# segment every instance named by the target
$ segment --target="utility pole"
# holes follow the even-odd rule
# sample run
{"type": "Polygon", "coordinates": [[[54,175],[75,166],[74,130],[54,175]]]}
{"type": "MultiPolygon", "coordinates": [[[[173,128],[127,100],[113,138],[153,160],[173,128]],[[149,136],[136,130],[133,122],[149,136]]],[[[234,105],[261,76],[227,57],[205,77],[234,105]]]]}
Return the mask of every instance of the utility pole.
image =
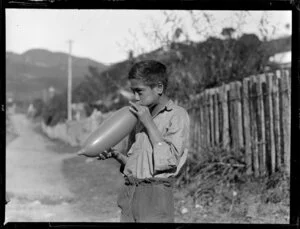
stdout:
{"type": "Polygon", "coordinates": [[[69,40],[69,48],[68,65],[68,119],[69,121],[72,120],[72,106],[71,108],[72,102],[72,58],[71,54],[72,48],[72,40],[69,40]]]}

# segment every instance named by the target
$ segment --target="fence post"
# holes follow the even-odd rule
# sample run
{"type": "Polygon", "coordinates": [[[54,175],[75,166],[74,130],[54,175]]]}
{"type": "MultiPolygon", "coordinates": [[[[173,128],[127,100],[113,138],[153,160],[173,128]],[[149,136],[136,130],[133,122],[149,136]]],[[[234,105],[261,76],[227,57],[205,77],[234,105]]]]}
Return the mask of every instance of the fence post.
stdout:
{"type": "Polygon", "coordinates": [[[239,150],[244,146],[243,141],[242,116],[241,111],[242,113],[241,100],[241,92],[240,94],[241,83],[239,82],[234,82],[230,83],[230,91],[229,95],[230,105],[230,127],[232,143],[232,146],[234,150],[239,150]]]}
{"type": "Polygon", "coordinates": [[[234,128],[235,128],[234,121],[235,123],[235,117],[234,110],[235,112],[234,105],[234,86],[234,82],[231,82],[230,84],[229,82],[228,100],[228,108],[229,126],[229,136],[230,148],[233,149],[231,148],[235,149],[236,145],[236,132],[234,128]]]}
{"type": "Polygon", "coordinates": [[[278,92],[279,85],[278,78],[280,77],[280,73],[278,70],[273,78],[273,109],[274,115],[273,113],[274,121],[274,132],[275,138],[276,158],[276,168],[277,170],[281,170],[282,163],[281,162],[281,143],[280,124],[280,117],[279,98],[279,90],[278,92]]]}
{"type": "Polygon", "coordinates": [[[191,103],[190,102],[192,111],[193,119],[192,129],[193,137],[193,150],[196,151],[197,149],[197,120],[196,105],[196,101],[194,98],[191,103]]]}
{"type": "Polygon", "coordinates": [[[237,122],[237,144],[239,149],[243,148],[244,146],[243,128],[242,119],[242,113],[241,96],[241,84],[240,82],[236,82],[235,85],[235,95],[236,99],[235,102],[235,106],[237,122]]]}
{"type": "Polygon", "coordinates": [[[264,105],[263,100],[262,83],[265,82],[265,75],[259,75],[255,78],[257,78],[257,85],[256,83],[257,91],[257,97],[258,107],[257,105],[258,111],[257,115],[258,121],[257,119],[258,129],[258,143],[259,161],[260,175],[264,176],[265,174],[266,176],[266,148],[265,129],[265,124],[264,105]]]}
{"type": "Polygon", "coordinates": [[[273,83],[273,79],[274,75],[272,73],[268,73],[266,76],[266,101],[265,105],[266,117],[266,131],[267,151],[267,159],[269,160],[268,164],[270,165],[269,168],[269,173],[272,174],[275,172],[275,167],[276,163],[275,159],[276,159],[275,145],[274,138],[274,128],[273,107],[272,99],[273,83]]]}
{"type": "Polygon", "coordinates": [[[251,139],[250,128],[251,130],[250,121],[250,109],[249,86],[249,78],[245,78],[243,81],[243,92],[242,96],[243,100],[243,104],[244,128],[245,137],[244,141],[245,151],[245,159],[247,167],[247,169],[246,173],[249,175],[253,174],[252,173],[252,163],[251,144],[251,139]]]}
{"type": "Polygon", "coordinates": [[[253,158],[253,165],[255,178],[259,176],[259,161],[258,157],[257,138],[257,118],[256,120],[257,112],[257,103],[256,94],[257,96],[256,87],[256,80],[255,76],[251,76],[250,79],[250,104],[250,118],[251,138],[251,142],[253,158]]]}
{"type": "Polygon", "coordinates": [[[214,114],[214,110],[213,97],[213,93],[214,93],[213,89],[209,89],[208,92],[209,100],[208,98],[209,106],[209,112],[210,128],[210,145],[213,146],[215,145],[215,129],[214,114]]]}
{"type": "Polygon", "coordinates": [[[290,175],[290,129],[291,125],[290,121],[291,115],[291,106],[290,93],[289,76],[285,70],[281,75],[281,79],[282,84],[281,91],[282,100],[281,98],[282,104],[282,124],[281,122],[283,133],[282,132],[283,139],[283,150],[284,168],[288,175],[290,175]]]}
{"type": "Polygon", "coordinates": [[[230,128],[231,132],[232,146],[234,150],[238,150],[242,148],[243,146],[243,134],[242,125],[241,104],[241,98],[240,91],[241,83],[239,82],[233,82],[231,83],[230,84],[230,91],[229,95],[230,105],[230,128]]]}
{"type": "Polygon", "coordinates": [[[190,119],[190,145],[193,151],[194,151],[194,127],[193,129],[194,125],[194,117],[193,110],[192,101],[189,101],[187,105],[189,113],[190,119]]]}
{"type": "Polygon", "coordinates": [[[196,103],[196,107],[197,121],[197,152],[200,152],[201,150],[201,131],[202,127],[201,116],[199,102],[200,104],[200,95],[197,95],[196,103]]]}
{"type": "Polygon", "coordinates": [[[200,109],[201,126],[201,132],[200,134],[201,138],[201,142],[200,146],[201,150],[206,147],[206,130],[205,113],[205,107],[204,109],[205,103],[204,99],[204,95],[203,91],[200,95],[200,101],[199,99],[200,109]]]}
{"type": "Polygon", "coordinates": [[[222,106],[223,124],[222,129],[223,137],[222,135],[223,146],[225,149],[229,149],[229,128],[228,111],[228,96],[227,92],[229,88],[229,85],[225,85],[221,86],[221,91],[220,95],[222,106]]]}
{"type": "Polygon", "coordinates": [[[209,97],[208,92],[206,89],[204,92],[204,106],[205,110],[204,108],[205,116],[205,121],[204,121],[206,125],[205,124],[206,130],[206,147],[212,146],[210,144],[210,127],[209,110],[209,97]]]}
{"type": "Polygon", "coordinates": [[[214,98],[213,96],[214,102],[214,110],[215,118],[214,116],[215,120],[215,142],[218,147],[220,142],[219,140],[220,138],[219,134],[220,136],[219,123],[219,116],[220,118],[219,113],[219,88],[215,88],[214,91],[214,98]]]}

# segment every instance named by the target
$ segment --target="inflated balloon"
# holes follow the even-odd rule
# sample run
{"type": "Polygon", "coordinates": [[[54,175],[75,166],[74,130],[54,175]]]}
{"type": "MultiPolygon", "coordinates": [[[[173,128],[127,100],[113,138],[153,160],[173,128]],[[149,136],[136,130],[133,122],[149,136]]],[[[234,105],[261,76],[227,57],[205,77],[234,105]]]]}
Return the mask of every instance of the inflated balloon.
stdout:
{"type": "Polygon", "coordinates": [[[136,116],[129,110],[129,105],[120,109],[113,114],[100,125],[86,140],[83,144],[82,149],[76,154],[83,155],[89,157],[96,157],[102,152],[116,145],[132,131],[137,122],[136,116]]]}

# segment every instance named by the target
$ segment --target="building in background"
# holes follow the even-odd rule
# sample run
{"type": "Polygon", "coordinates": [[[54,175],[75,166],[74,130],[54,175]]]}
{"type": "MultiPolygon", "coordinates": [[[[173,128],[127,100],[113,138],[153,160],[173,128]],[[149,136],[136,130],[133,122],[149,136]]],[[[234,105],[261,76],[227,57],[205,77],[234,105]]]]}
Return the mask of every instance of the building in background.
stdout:
{"type": "Polygon", "coordinates": [[[273,63],[277,64],[282,68],[290,68],[291,66],[291,51],[285,51],[287,52],[283,52],[277,53],[269,58],[269,61],[273,63]]]}

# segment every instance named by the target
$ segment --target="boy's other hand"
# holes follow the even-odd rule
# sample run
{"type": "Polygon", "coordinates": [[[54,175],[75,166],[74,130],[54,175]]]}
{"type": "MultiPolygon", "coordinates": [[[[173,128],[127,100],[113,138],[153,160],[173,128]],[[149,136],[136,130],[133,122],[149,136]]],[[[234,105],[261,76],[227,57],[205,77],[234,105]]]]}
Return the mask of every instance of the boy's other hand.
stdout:
{"type": "Polygon", "coordinates": [[[97,158],[99,160],[103,160],[116,157],[117,153],[118,155],[118,150],[114,148],[111,148],[107,150],[100,153],[99,154],[97,158]]]}
{"type": "Polygon", "coordinates": [[[138,105],[140,104],[129,101],[130,105],[131,103],[130,111],[135,114],[142,123],[146,126],[152,121],[152,117],[148,107],[146,106],[138,105]]]}

